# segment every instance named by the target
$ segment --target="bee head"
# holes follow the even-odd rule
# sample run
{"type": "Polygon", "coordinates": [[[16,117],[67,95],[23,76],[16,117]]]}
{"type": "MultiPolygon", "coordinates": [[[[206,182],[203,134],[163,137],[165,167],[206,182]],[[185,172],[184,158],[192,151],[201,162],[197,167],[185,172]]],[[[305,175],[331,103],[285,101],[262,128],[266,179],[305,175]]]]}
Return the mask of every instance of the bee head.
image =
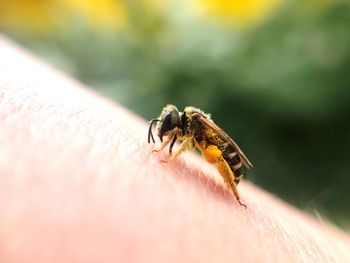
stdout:
{"type": "Polygon", "coordinates": [[[157,132],[161,142],[163,141],[163,136],[168,134],[168,133],[176,128],[176,127],[181,128],[181,122],[180,113],[177,108],[173,105],[166,105],[168,106],[164,107],[159,117],[159,118],[151,120],[149,130],[148,137],[148,141],[150,144],[150,138],[152,138],[153,142],[155,142],[153,136],[152,132],[152,128],[154,123],[157,122],[157,132]]]}

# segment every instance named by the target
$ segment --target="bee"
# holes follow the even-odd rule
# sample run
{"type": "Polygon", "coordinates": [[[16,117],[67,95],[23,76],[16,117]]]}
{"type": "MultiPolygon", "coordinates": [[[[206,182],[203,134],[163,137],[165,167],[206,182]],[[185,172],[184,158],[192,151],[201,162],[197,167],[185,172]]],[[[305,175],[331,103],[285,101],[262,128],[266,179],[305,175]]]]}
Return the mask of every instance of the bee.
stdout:
{"type": "Polygon", "coordinates": [[[243,175],[243,165],[248,169],[254,167],[235,142],[219,127],[213,121],[210,115],[197,108],[190,106],[186,107],[182,113],[173,105],[168,105],[163,108],[159,117],[151,120],[148,132],[148,144],[152,140],[154,144],[155,142],[152,130],[155,123],[157,134],[162,144],[159,150],[154,150],[154,152],[159,152],[169,145],[169,153],[171,156],[169,160],[174,160],[184,151],[188,148],[193,149],[198,148],[202,155],[208,162],[216,165],[219,172],[226,184],[232,191],[238,202],[241,206],[248,207],[240,201],[240,197],[237,188],[239,182],[243,175]],[[176,141],[182,142],[176,152],[172,156],[172,150],[176,141]],[[163,142],[163,136],[165,139],[163,142]]]}

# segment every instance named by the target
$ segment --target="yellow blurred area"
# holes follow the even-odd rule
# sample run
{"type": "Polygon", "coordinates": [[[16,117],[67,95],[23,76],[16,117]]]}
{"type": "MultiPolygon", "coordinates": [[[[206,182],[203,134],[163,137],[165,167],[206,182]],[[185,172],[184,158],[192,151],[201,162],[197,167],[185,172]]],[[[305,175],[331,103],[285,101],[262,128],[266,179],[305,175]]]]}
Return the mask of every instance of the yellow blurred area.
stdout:
{"type": "Polygon", "coordinates": [[[225,24],[239,26],[243,26],[256,24],[264,18],[279,5],[280,1],[278,0],[193,0],[191,4],[196,12],[203,16],[207,18],[211,18],[225,24]]]}
{"type": "Polygon", "coordinates": [[[37,31],[44,32],[52,29],[53,27],[66,25],[68,19],[80,18],[90,26],[118,28],[125,26],[126,22],[126,12],[122,1],[114,0],[75,0],[73,1],[67,0],[0,0],[0,24],[6,27],[18,27],[24,30],[37,31]]]}
{"type": "Polygon", "coordinates": [[[100,27],[109,28],[120,28],[126,26],[126,10],[124,5],[122,1],[110,0],[76,0],[72,1],[66,0],[61,1],[63,6],[74,13],[78,13],[79,15],[83,16],[84,20],[90,25],[94,25],[100,27]]]}
{"type": "Polygon", "coordinates": [[[48,27],[52,27],[54,22],[54,17],[52,17],[51,10],[57,9],[54,6],[54,1],[44,0],[2,0],[0,3],[0,24],[6,27],[12,27],[21,26],[25,30],[34,30],[41,31],[48,27]]]}
{"type": "MultiPolygon", "coordinates": [[[[154,11],[165,10],[163,7],[169,2],[150,0],[141,0],[133,2],[129,2],[125,0],[19,0],[0,0],[0,26],[7,28],[19,28],[23,30],[36,31],[42,32],[49,31],[55,28],[69,25],[69,22],[82,21],[88,25],[100,29],[104,28],[109,29],[120,29],[125,27],[128,23],[128,14],[130,5],[136,7],[145,11],[151,15],[154,11]]],[[[190,8],[206,20],[213,18],[221,23],[240,26],[253,24],[257,22],[277,6],[280,0],[192,0],[189,2],[185,1],[186,5],[190,3],[190,8]]]]}

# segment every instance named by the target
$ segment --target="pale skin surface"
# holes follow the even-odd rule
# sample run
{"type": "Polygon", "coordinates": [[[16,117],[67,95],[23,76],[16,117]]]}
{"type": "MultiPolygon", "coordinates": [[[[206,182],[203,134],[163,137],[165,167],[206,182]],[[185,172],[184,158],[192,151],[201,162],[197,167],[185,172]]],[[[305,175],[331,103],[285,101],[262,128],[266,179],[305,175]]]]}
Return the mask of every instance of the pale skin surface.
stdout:
{"type": "Polygon", "coordinates": [[[147,145],[147,123],[126,110],[100,97],[79,84],[56,72],[0,37],[0,251],[0,262],[162,262],[264,262],[350,262],[350,240],[347,234],[328,224],[306,215],[244,180],[238,186],[242,201],[248,205],[247,210],[240,206],[226,186],[214,167],[190,153],[186,152],[173,162],[164,164],[160,160],[167,158],[167,151],[152,154],[153,146],[147,145]]]}

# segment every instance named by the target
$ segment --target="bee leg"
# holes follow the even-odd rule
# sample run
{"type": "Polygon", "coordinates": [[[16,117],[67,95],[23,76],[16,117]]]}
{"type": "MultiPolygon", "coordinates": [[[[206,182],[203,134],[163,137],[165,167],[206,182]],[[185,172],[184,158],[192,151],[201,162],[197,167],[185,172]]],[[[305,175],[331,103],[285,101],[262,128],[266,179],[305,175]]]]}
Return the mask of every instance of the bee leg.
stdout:
{"type": "Polygon", "coordinates": [[[169,147],[169,155],[173,154],[172,153],[172,149],[177,139],[177,135],[175,134],[172,139],[171,143],[169,147]]]}
{"type": "Polygon", "coordinates": [[[225,160],[222,155],[222,153],[218,148],[218,147],[214,145],[210,145],[205,148],[200,148],[203,155],[206,160],[211,163],[216,163],[218,170],[220,174],[223,178],[228,187],[231,188],[239,204],[244,207],[247,208],[247,206],[241,202],[236,183],[234,182],[235,178],[234,174],[225,160]]]}
{"type": "Polygon", "coordinates": [[[172,135],[169,135],[166,141],[163,142],[160,148],[161,149],[155,149],[151,151],[153,152],[159,152],[163,150],[171,141],[173,137],[172,135]]]}
{"type": "Polygon", "coordinates": [[[221,159],[217,162],[217,166],[219,171],[221,175],[224,179],[226,183],[232,190],[234,195],[235,195],[236,199],[240,205],[245,207],[246,208],[248,207],[240,201],[240,197],[238,192],[237,185],[234,180],[235,180],[235,177],[228,164],[225,159],[221,157],[221,159]]]}
{"type": "Polygon", "coordinates": [[[171,156],[168,161],[163,160],[162,162],[166,163],[166,162],[175,160],[179,155],[189,147],[189,143],[192,141],[189,139],[184,140],[180,145],[178,150],[177,148],[177,150],[174,154],[174,155],[171,156]]]}

